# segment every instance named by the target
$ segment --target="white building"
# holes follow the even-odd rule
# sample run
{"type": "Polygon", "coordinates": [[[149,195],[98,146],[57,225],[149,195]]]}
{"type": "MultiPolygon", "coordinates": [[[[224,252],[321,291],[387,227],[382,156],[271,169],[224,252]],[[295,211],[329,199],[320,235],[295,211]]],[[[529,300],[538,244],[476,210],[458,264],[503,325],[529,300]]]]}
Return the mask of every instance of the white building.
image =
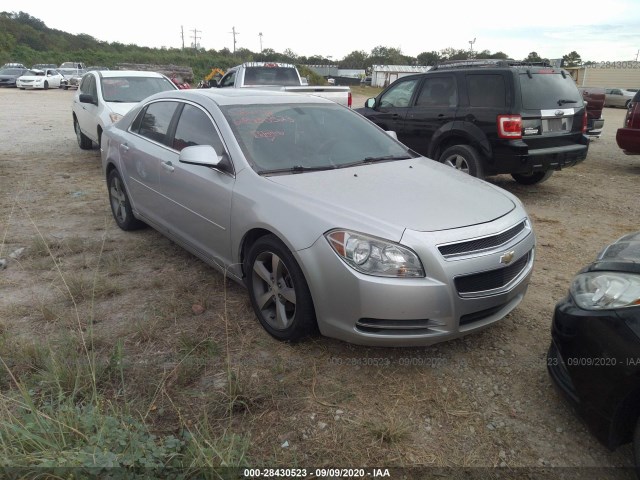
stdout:
{"type": "Polygon", "coordinates": [[[424,73],[432,68],[428,66],[392,65],[373,65],[372,70],[372,80],[371,85],[378,87],[385,87],[399,78],[409,75],[419,73],[424,73]]]}

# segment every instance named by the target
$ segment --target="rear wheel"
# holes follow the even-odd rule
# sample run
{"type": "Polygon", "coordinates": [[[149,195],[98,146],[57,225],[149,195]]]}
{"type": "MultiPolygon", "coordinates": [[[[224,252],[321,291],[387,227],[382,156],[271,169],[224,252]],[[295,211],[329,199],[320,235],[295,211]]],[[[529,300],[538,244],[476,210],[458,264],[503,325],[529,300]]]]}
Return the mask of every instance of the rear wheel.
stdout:
{"type": "Polygon", "coordinates": [[[90,139],[81,132],[77,119],[74,118],[74,128],[78,144],[81,149],[86,150],[92,149],[93,143],[90,139]]]}
{"type": "Polygon", "coordinates": [[[483,178],[484,176],[481,156],[475,148],[469,145],[455,145],[448,148],[443,152],[439,159],[440,162],[468,174],[478,178],[483,178]]]}
{"type": "Polygon", "coordinates": [[[515,181],[523,185],[531,185],[544,182],[550,178],[553,173],[553,170],[548,170],[543,172],[536,172],[528,174],[511,174],[515,181]]]}
{"type": "Polygon", "coordinates": [[[128,231],[138,229],[144,226],[144,223],[134,217],[128,196],[123,182],[117,170],[113,169],[109,174],[107,178],[107,183],[109,199],[113,216],[118,226],[123,230],[128,231]]]}
{"type": "Polygon", "coordinates": [[[303,273],[289,249],[274,235],[268,235],[258,239],[250,248],[245,260],[244,268],[250,299],[255,313],[263,327],[271,335],[279,340],[294,341],[315,333],[317,327],[313,302],[303,273]]]}

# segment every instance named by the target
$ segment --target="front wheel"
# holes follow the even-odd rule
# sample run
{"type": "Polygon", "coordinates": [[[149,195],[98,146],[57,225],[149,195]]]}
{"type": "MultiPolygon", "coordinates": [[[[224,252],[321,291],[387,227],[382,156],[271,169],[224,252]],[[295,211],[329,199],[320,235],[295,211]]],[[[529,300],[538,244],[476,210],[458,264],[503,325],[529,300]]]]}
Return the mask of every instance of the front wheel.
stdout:
{"type": "Polygon", "coordinates": [[[45,81],[44,84],[44,90],[48,90],[49,89],[49,85],[48,81],[45,81]]]}
{"type": "Polygon", "coordinates": [[[77,119],[74,118],[74,128],[76,135],[77,141],[80,148],[84,150],[90,150],[93,146],[93,142],[85,135],[81,131],[77,119]]]}
{"type": "Polygon", "coordinates": [[[460,144],[462,145],[455,145],[448,148],[443,152],[439,159],[440,162],[463,172],[478,178],[483,178],[484,176],[481,156],[475,148],[469,145],[460,144]]]}
{"type": "Polygon", "coordinates": [[[122,179],[117,170],[113,169],[109,174],[107,178],[107,184],[109,199],[113,216],[117,224],[122,230],[127,231],[138,229],[144,226],[144,223],[134,217],[129,199],[122,179]]]}
{"type": "Polygon", "coordinates": [[[286,341],[295,341],[315,333],[317,326],[314,307],[309,289],[303,273],[289,249],[275,235],[268,235],[258,239],[250,248],[244,262],[245,276],[252,306],[258,319],[265,330],[276,339],[286,341]]]}
{"type": "Polygon", "coordinates": [[[549,179],[553,173],[553,170],[546,170],[548,171],[529,173],[531,174],[512,174],[512,178],[517,182],[523,185],[532,185],[536,184],[541,183],[549,179]]]}

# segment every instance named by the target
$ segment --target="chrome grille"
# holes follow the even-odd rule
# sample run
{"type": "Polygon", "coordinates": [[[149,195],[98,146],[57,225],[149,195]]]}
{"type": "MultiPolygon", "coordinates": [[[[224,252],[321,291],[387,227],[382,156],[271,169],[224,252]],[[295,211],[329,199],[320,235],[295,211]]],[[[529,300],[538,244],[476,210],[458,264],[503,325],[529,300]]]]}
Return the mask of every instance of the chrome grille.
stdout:
{"type": "Polygon", "coordinates": [[[531,251],[513,263],[505,267],[474,274],[457,277],[454,280],[456,288],[459,294],[464,294],[479,293],[499,289],[506,286],[519,275],[526,267],[531,257],[531,251]]]}
{"type": "Polygon", "coordinates": [[[495,235],[462,242],[439,246],[438,249],[443,256],[447,257],[466,254],[498,247],[505,244],[514,238],[526,228],[526,220],[507,230],[495,235]]]}

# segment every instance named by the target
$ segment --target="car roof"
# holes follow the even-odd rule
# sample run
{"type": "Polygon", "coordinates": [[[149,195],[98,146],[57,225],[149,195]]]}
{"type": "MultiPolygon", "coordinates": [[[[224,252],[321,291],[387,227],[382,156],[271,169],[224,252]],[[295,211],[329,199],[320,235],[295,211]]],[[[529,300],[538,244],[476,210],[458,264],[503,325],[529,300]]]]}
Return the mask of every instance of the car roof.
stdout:
{"type": "Polygon", "coordinates": [[[98,70],[100,76],[105,78],[122,77],[146,77],[161,78],[165,78],[162,74],[152,71],[124,70],[98,70]]]}
{"type": "Polygon", "coordinates": [[[163,92],[156,94],[151,98],[178,98],[187,100],[190,99],[194,100],[204,97],[211,100],[220,106],[262,104],[271,104],[312,103],[338,105],[330,100],[316,96],[275,90],[248,89],[216,88],[210,89],[197,89],[175,90],[163,92]]]}

